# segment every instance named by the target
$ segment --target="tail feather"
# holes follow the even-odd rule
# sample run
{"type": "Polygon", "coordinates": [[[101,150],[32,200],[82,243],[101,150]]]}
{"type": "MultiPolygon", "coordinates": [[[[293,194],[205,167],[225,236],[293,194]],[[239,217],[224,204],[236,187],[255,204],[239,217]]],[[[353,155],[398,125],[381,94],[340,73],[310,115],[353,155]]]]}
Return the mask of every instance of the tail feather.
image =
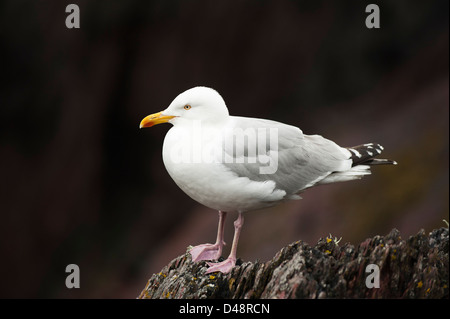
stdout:
{"type": "Polygon", "coordinates": [[[332,183],[349,181],[359,179],[366,175],[370,175],[371,174],[370,167],[367,165],[356,165],[358,166],[353,166],[353,167],[346,171],[338,172],[334,172],[329,175],[317,183],[320,184],[328,184],[332,183]]]}
{"type": "Polygon", "coordinates": [[[382,145],[371,143],[367,143],[369,144],[365,144],[346,148],[351,152],[352,167],[345,171],[337,171],[330,174],[318,182],[317,184],[327,184],[331,183],[342,182],[359,179],[366,175],[371,175],[370,166],[375,165],[397,165],[397,162],[392,160],[386,159],[377,159],[373,157],[380,155],[383,149],[382,145]]]}

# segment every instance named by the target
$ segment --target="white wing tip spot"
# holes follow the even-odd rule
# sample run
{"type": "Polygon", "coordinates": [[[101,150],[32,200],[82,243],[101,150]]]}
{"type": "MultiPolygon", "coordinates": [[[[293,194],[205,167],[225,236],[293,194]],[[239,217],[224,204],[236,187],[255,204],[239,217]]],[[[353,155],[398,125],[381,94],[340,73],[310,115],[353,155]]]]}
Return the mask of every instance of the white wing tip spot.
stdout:
{"type": "Polygon", "coordinates": [[[359,158],[363,157],[362,156],[357,150],[350,148],[349,149],[353,154],[359,158]]]}

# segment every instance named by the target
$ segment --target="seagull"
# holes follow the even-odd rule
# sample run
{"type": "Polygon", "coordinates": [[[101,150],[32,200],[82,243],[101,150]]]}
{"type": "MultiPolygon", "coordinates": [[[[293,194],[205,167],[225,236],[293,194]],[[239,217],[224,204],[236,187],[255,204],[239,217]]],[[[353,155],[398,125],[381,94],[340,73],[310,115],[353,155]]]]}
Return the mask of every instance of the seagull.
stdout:
{"type": "Polygon", "coordinates": [[[270,120],[255,118],[231,116],[223,98],[215,89],[199,86],[179,94],[165,110],[145,117],[140,123],[140,128],[146,128],[163,123],[169,123],[173,125],[165,136],[162,151],[163,161],[168,173],[178,186],[189,196],[196,201],[219,212],[219,218],[216,242],[194,246],[189,250],[193,262],[210,261],[206,273],[221,272],[227,274],[235,267],[238,242],[244,222],[244,213],[272,206],[284,201],[301,199],[300,194],[313,186],[359,179],[371,173],[370,166],[383,164],[396,165],[396,161],[374,158],[382,152],[383,147],[375,143],[369,143],[351,147],[341,147],[334,142],[319,135],[306,135],[297,127],[270,120]],[[224,228],[226,216],[230,212],[237,212],[238,216],[234,223],[234,236],[229,257],[219,263],[224,244],[224,228]]]}

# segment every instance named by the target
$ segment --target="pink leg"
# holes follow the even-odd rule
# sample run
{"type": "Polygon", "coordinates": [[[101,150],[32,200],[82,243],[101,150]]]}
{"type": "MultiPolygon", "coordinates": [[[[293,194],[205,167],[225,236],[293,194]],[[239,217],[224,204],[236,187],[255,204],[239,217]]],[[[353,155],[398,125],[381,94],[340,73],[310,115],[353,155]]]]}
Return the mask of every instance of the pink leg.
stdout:
{"type": "Polygon", "coordinates": [[[235,266],[237,249],[240,234],[244,221],[243,215],[240,211],[237,219],[234,223],[235,231],[234,235],[233,242],[230,254],[228,258],[222,262],[218,263],[207,263],[211,267],[205,273],[210,273],[214,272],[219,271],[223,273],[227,273],[231,271],[231,269],[235,266]]]}
{"type": "Polygon", "coordinates": [[[222,253],[223,246],[225,245],[224,238],[224,224],[226,216],[226,212],[219,211],[219,220],[217,238],[215,244],[204,244],[193,247],[190,251],[192,257],[192,261],[196,262],[204,260],[215,260],[219,259],[222,253]]]}

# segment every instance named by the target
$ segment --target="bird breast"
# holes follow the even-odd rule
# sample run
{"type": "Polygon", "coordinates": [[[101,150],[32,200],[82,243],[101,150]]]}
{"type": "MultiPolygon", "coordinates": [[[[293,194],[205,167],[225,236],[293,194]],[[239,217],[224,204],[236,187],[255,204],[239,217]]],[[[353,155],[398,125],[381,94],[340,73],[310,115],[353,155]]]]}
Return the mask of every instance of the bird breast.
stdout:
{"type": "Polygon", "coordinates": [[[276,184],[272,181],[253,181],[246,177],[240,177],[221,162],[220,157],[221,137],[211,133],[200,134],[192,130],[185,130],[174,126],[170,129],[165,138],[163,148],[163,158],[164,164],[169,174],[175,182],[185,193],[198,202],[213,209],[225,211],[248,211],[271,206],[284,198],[286,192],[275,188],[276,184]]]}

